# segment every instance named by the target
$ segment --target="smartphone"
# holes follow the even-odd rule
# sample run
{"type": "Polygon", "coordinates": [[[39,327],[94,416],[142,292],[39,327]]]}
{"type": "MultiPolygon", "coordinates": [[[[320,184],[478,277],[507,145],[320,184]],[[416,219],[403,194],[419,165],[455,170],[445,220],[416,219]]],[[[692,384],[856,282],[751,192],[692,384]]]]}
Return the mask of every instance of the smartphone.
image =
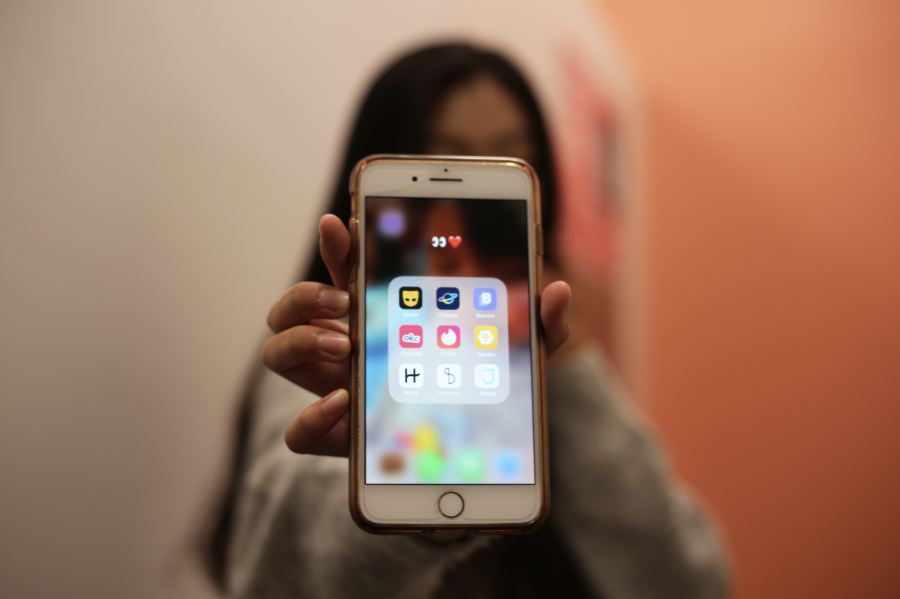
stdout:
{"type": "Polygon", "coordinates": [[[378,155],[360,160],[351,176],[351,388],[350,509],[356,524],[370,533],[430,534],[437,531],[462,531],[472,534],[526,533],[538,529],[548,515],[550,502],[543,347],[538,318],[543,247],[539,186],[535,172],[525,161],[509,158],[378,155]]]}

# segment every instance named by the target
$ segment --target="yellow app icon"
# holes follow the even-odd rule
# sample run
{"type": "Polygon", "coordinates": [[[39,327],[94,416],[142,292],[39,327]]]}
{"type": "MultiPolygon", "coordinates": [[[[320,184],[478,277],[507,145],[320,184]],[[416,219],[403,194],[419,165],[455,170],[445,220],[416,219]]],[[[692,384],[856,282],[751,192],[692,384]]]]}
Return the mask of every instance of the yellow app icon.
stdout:
{"type": "Polygon", "coordinates": [[[400,290],[400,307],[404,309],[420,309],[422,305],[422,290],[418,287],[402,287],[400,290]]]}
{"type": "Polygon", "coordinates": [[[497,328],[493,326],[476,326],[474,331],[475,347],[479,349],[493,349],[497,347],[498,343],[498,339],[497,328]]]}

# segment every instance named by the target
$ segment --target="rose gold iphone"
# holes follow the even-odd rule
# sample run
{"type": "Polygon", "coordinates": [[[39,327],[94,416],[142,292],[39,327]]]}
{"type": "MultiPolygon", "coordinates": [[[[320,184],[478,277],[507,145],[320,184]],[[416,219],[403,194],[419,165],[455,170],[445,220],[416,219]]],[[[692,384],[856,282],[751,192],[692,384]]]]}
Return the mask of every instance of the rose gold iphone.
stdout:
{"type": "Polygon", "coordinates": [[[351,176],[351,339],[351,512],[359,527],[373,533],[429,534],[436,531],[463,531],[473,534],[521,533],[536,530],[549,513],[547,425],[543,373],[543,351],[538,318],[542,247],[539,188],[534,170],[520,159],[379,155],[361,160],[351,176]]]}

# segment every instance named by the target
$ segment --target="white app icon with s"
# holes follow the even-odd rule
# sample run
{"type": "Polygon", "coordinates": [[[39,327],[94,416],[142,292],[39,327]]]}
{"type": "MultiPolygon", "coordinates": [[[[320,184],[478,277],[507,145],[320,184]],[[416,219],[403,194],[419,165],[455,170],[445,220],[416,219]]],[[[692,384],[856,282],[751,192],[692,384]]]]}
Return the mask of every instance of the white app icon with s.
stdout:
{"type": "Polygon", "coordinates": [[[438,386],[442,388],[456,388],[460,387],[462,383],[461,366],[457,364],[440,364],[437,368],[437,375],[438,386]]]}

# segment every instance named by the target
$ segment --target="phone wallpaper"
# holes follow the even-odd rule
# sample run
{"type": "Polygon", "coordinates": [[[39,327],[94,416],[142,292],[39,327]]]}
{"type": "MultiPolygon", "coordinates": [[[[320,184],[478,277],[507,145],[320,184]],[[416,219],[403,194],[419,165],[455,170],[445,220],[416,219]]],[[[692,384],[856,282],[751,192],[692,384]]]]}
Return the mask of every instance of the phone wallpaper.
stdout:
{"type": "Polygon", "coordinates": [[[366,484],[535,484],[529,305],[528,217],[526,200],[487,200],[366,197],[366,241],[365,476],[366,484]]]}

